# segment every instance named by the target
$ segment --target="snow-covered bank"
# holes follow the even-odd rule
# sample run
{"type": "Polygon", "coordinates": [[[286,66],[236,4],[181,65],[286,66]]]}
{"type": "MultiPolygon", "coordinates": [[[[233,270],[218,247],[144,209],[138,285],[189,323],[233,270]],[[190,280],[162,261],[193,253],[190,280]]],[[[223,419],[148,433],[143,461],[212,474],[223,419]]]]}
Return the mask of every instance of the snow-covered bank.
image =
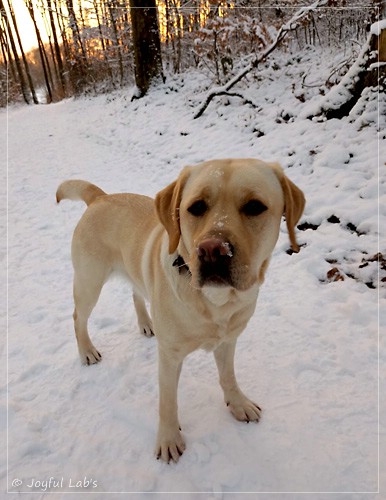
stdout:
{"type": "MultiPolygon", "coordinates": [[[[328,61],[305,54],[300,61],[278,59],[261,71],[259,81],[252,80],[244,91],[258,107],[242,106],[237,100],[213,102],[201,119],[193,120],[194,109],[204,94],[205,78],[194,73],[173,79],[147,97],[132,103],[124,92],[90,99],[69,100],[50,106],[9,108],[8,221],[9,251],[8,375],[9,379],[8,429],[9,491],[38,492],[43,499],[44,481],[50,481],[51,492],[72,492],[79,480],[78,497],[86,484],[98,499],[113,498],[104,492],[212,492],[205,497],[222,498],[220,492],[277,492],[260,498],[281,498],[280,492],[310,492],[309,498],[319,498],[318,492],[354,492],[330,498],[376,498],[356,492],[375,492],[378,485],[378,289],[381,307],[385,305],[385,288],[378,288],[378,263],[371,259],[380,251],[385,255],[385,240],[378,245],[378,229],[386,227],[384,143],[377,140],[378,102],[372,95],[349,119],[314,122],[298,117],[304,105],[292,92],[300,80],[299,74],[312,68],[321,81],[329,72],[328,61]],[[84,368],[79,363],[72,325],[72,270],[69,251],[72,232],[85,207],[79,203],[55,204],[55,189],[62,179],[87,178],[109,192],[129,191],[152,195],[175,178],[182,166],[211,158],[233,156],[280,160],[290,178],[305,191],[307,202],[300,233],[301,253],[291,255],[284,225],[253,319],[239,341],[236,362],[241,387],[265,409],[259,425],[244,425],[232,419],[223,402],[212,355],[197,351],[186,360],[179,385],[179,412],[188,448],[178,465],[164,465],[153,458],[157,418],[157,370],[156,341],[139,336],[129,286],[118,279],[107,284],[90,321],[90,333],[104,356],[102,364],[84,368]],[[334,281],[327,274],[336,267],[342,280],[334,281]]],[[[6,416],[6,386],[1,384],[1,415],[6,416]]],[[[384,116],[380,116],[380,139],[385,139],[384,116]]],[[[381,373],[384,377],[385,350],[381,347],[381,373]]],[[[5,130],[7,114],[0,114],[1,130],[5,130]]],[[[385,434],[385,425],[381,422],[381,437],[385,434]]],[[[4,467],[0,477],[7,482],[4,467]]],[[[381,313],[381,330],[386,319],[381,313]]],[[[285,497],[300,498],[298,493],[285,497]]]]}

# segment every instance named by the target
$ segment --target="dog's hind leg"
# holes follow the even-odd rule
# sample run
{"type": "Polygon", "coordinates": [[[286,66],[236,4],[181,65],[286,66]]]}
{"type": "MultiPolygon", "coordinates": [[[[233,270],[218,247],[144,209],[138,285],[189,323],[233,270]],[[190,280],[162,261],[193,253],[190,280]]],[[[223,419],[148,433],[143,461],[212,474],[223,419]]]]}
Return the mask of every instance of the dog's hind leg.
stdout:
{"type": "Polygon", "coordinates": [[[148,313],[145,302],[142,296],[137,293],[134,290],[133,295],[133,300],[137,316],[140,333],[148,337],[154,336],[154,331],[151,319],[148,313]]]}
{"type": "Polygon", "coordinates": [[[94,364],[100,361],[102,358],[101,354],[96,350],[89,337],[87,325],[89,317],[97,302],[102,288],[109,274],[106,269],[96,265],[89,261],[81,266],[74,266],[75,270],[74,279],[74,300],[75,306],[73,318],[78,347],[79,352],[82,364],[94,364]]]}

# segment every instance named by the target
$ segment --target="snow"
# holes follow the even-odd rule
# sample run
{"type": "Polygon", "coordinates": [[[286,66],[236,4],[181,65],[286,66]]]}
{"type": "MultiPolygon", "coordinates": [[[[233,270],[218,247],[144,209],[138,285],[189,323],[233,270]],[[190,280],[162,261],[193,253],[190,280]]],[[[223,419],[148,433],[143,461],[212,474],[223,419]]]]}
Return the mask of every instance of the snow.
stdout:
{"type": "MultiPolygon", "coordinates": [[[[7,346],[2,348],[3,374],[7,367],[8,393],[4,380],[1,387],[2,438],[8,441],[8,472],[4,460],[0,471],[4,490],[27,492],[22,498],[49,498],[48,490],[57,494],[52,498],[67,498],[64,492],[94,492],[93,498],[118,498],[124,492],[156,492],[180,492],[179,498],[194,498],[202,491],[205,498],[241,498],[241,492],[262,492],[258,498],[321,498],[378,499],[378,441],[386,432],[384,420],[378,430],[378,356],[384,380],[385,343],[378,351],[378,335],[386,325],[384,281],[378,289],[377,279],[386,277],[373,256],[386,251],[384,237],[378,229],[386,227],[385,161],[385,127],[382,96],[368,91],[347,119],[316,122],[304,118],[304,106],[319,106],[318,89],[305,89],[306,104],[301,103],[290,90],[311,67],[316,81],[326,81],[334,56],[306,51],[299,55],[283,54],[259,68],[259,82],[251,77],[237,87],[260,107],[256,110],[231,97],[214,100],[199,120],[192,117],[207,92],[207,78],[195,72],[172,78],[140,100],[130,101],[131,90],[122,90],[106,96],[72,99],[45,106],[13,106],[0,114],[1,130],[8,128],[8,181],[3,178],[2,201],[8,200],[8,254],[2,253],[4,268],[8,258],[8,285],[7,346]],[[158,398],[156,339],[139,335],[129,285],[119,278],[106,285],[90,321],[91,337],[104,356],[101,364],[89,367],[80,366],[72,324],[72,269],[69,251],[72,233],[86,206],[76,202],[55,203],[56,187],[65,179],[83,177],[109,192],[135,192],[153,196],[176,177],[182,166],[220,157],[254,157],[281,162],[291,180],[305,191],[307,202],[298,236],[301,252],[290,256],[285,222],[253,317],[238,343],[236,365],[240,387],[263,408],[263,419],[256,425],[235,422],[223,402],[213,355],[198,350],[185,361],[179,388],[179,416],[188,448],[178,464],[167,465],[154,459],[158,398]],[[330,281],[326,275],[335,267],[344,280],[330,281]]],[[[381,488],[385,487],[384,467],[385,453],[381,446],[381,488]]],[[[1,143],[1,157],[5,159],[5,133],[1,143]]],[[[2,235],[7,230],[3,215],[2,235]]]]}
{"type": "Polygon", "coordinates": [[[371,34],[378,36],[381,34],[382,30],[386,29],[386,19],[383,19],[379,21],[372,24],[370,30],[371,34]]]}
{"type": "Polygon", "coordinates": [[[386,62],[380,61],[370,64],[370,65],[368,70],[371,71],[377,69],[379,69],[385,66],[386,66],[386,62]]]}

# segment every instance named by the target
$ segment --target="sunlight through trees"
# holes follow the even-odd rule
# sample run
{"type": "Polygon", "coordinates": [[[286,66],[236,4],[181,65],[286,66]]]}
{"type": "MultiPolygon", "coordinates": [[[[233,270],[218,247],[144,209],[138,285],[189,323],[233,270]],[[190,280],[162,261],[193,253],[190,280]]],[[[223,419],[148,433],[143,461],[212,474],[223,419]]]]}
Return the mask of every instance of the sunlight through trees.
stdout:
{"type": "MultiPolygon", "coordinates": [[[[197,67],[208,73],[216,85],[224,85],[237,73],[236,62],[243,58],[247,62],[256,59],[275,38],[281,26],[296,10],[294,0],[281,1],[280,7],[271,7],[269,0],[244,0],[234,1],[212,0],[23,0],[29,15],[29,23],[33,28],[36,48],[26,53],[17,11],[13,8],[11,0],[0,0],[0,106],[23,99],[27,103],[54,102],[71,95],[106,92],[119,87],[136,84],[139,96],[145,94],[153,79],[158,81],[168,74],[178,73],[192,67],[197,67]]],[[[329,0],[326,7],[304,17],[292,33],[290,42],[302,46],[352,43],[352,39],[363,40],[370,25],[379,18],[382,0],[370,0],[366,8],[362,8],[363,2],[353,1],[348,9],[344,0],[329,0]]]]}

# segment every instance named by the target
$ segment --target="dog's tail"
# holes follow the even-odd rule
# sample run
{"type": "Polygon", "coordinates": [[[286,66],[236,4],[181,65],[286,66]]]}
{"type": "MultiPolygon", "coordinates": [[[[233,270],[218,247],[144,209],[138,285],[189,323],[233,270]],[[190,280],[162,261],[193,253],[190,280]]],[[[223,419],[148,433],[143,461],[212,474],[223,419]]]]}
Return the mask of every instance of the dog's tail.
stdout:
{"type": "Polygon", "coordinates": [[[89,182],[81,180],[67,180],[60,184],[58,188],[56,194],[56,199],[58,204],[62,199],[79,200],[83,200],[89,206],[95,199],[99,197],[107,194],[101,189],[95,185],[89,182]]]}

